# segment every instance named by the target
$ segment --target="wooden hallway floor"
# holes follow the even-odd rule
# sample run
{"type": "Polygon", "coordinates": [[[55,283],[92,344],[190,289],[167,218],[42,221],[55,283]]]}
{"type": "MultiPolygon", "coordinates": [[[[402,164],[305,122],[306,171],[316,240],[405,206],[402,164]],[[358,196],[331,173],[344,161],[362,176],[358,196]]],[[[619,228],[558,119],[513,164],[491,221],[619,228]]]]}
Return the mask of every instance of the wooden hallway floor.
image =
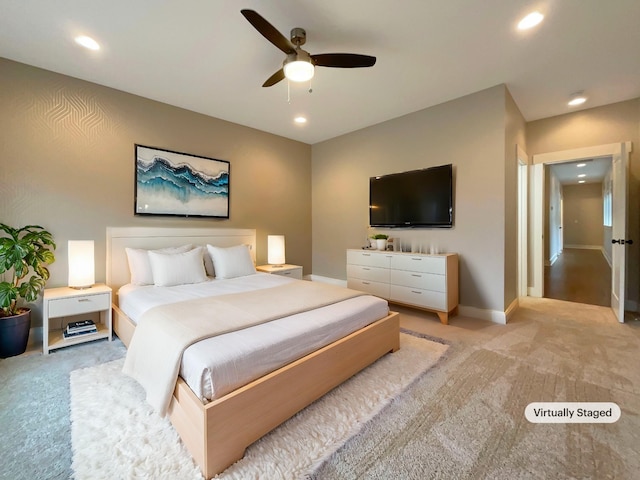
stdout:
{"type": "Polygon", "coordinates": [[[574,302],[604,306],[611,306],[611,269],[604,256],[600,250],[586,249],[573,249],[565,248],[562,253],[553,265],[545,268],[545,274],[544,297],[574,302]]]}

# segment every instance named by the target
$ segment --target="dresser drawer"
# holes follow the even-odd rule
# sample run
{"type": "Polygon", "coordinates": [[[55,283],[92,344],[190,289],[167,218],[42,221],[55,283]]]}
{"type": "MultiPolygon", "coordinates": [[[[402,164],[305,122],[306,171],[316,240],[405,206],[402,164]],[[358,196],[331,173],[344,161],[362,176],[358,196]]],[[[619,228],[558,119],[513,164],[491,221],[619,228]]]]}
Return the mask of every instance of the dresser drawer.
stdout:
{"type": "Polygon", "coordinates": [[[421,307],[445,312],[448,311],[446,294],[442,292],[438,292],[416,288],[391,285],[390,294],[391,292],[391,301],[396,301],[400,303],[417,306],[421,307]]]}
{"type": "Polygon", "coordinates": [[[389,269],[391,255],[380,252],[359,250],[347,250],[347,264],[377,267],[385,268],[389,269]]]}
{"type": "Polygon", "coordinates": [[[390,274],[390,270],[378,267],[373,267],[358,265],[347,265],[347,277],[352,278],[375,281],[385,283],[389,283],[390,274]]]}
{"type": "Polygon", "coordinates": [[[446,273],[446,258],[442,256],[428,256],[406,255],[394,255],[391,261],[391,268],[394,269],[419,272],[431,273],[445,275],[446,273]]]}
{"type": "Polygon", "coordinates": [[[348,288],[368,293],[385,299],[389,299],[390,287],[388,283],[383,283],[372,281],[357,279],[349,278],[347,284],[348,288]]]}
{"type": "Polygon", "coordinates": [[[391,270],[391,279],[390,283],[401,286],[410,287],[440,292],[446,292],[446,279],[445,275],[434,274],[421,272],[415,272],[399,270],[391,270]]]}
{"type": "Polygon", "coordinates": [[[107,310],[111,308],[110,294],[106,293],[103,294],[89,295],[49,300],[48,305],[48,317],[54,317],[71,316],[91,312],[95,312],[103,310],[107,310]]]}

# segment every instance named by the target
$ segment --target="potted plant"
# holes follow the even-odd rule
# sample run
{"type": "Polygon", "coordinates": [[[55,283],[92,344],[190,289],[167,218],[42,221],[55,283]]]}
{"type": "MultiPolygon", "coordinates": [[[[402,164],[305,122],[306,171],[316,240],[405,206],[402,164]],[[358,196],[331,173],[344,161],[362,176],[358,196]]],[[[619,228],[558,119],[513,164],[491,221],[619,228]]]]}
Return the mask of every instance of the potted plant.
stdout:
{"type": "Polygon", "coordinates": [[[388,235],[384,234],[373,234],[371,238],[376,241],[377,249],[380,250],[384,250],[386,249],[387,239],[389,238],[388,235]]]}
{"type": "Polygon", "coordinates": [[[36,300],[50,274],[47,266],[56,260],[53,251],[56,247],[51,233],[36,225],[30,225],[17,229],[4,224],[0,223],[0,231],[4,234],[0,239],[0,279],[4,280],[0,284],[0,359],[24,353],[26,349],[31,321],[30,317],[31,309],[19,304],[20,298],[28,303],[36,300]]]}

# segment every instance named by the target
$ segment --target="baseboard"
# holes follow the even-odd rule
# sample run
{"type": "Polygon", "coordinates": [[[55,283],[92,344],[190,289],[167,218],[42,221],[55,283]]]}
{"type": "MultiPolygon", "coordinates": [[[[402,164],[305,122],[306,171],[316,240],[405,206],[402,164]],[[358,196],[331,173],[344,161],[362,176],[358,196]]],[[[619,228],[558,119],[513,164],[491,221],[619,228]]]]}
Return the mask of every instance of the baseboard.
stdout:
{"type": "Polygon", "coordinates": [[[518,310],[519,306],[519,298],[515,298],[507,308],[505,312],[505,322],[508,323],[513,314],[518,310]]]}
{"type": "Polygon", "coordinates": [[[600,245],[573,245],[566,244],[565,243],[564,248],[578,249],[601,250],[603,247],[600,245]]]}
{"type": "Polygon", "coordinates": [[[490,321],[494,323],[506,325],[507,321],[507,317],[506,312],[484,309],[479,309],[481,308],[459,305],[458,309],[459,315],[485,320],[490,321]]]}

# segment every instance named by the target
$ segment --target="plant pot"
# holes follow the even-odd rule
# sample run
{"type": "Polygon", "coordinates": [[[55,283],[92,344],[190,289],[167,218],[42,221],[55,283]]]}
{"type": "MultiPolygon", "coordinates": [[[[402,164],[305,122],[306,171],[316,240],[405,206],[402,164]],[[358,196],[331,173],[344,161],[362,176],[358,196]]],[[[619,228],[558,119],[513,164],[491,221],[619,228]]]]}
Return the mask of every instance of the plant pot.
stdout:
{"type": "Polygon", "coordinates": [[[380,250],[386,250],[387,240],[388,239],[376,239],[377,249],[380,250]]]}
{"type": "Polygon", "coordinates": [[[31,311],[29,309],[17,315],[6,317],[0,317],[0,358],[5,358],[22,354],[26,351],[30,328],[30,315],[31,311]]]}

